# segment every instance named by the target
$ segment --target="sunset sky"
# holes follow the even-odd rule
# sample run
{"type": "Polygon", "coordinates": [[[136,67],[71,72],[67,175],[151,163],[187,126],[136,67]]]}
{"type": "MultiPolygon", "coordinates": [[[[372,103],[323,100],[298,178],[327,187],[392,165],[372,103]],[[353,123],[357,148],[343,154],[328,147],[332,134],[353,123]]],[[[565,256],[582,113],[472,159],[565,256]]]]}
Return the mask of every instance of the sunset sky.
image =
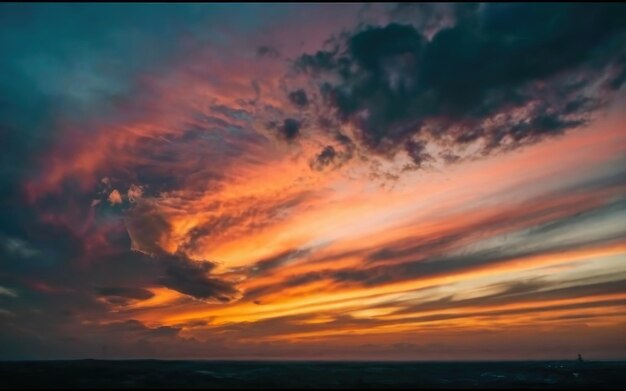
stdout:
{"type": "Polygon", "coordinates": [[[403,4],[129,4],[1,4],[0,15],[0,359],[125,358],[452,360],[576,358],[578,353],[589,359],[626,359],[626,6],[622,4],[403,4]]]}

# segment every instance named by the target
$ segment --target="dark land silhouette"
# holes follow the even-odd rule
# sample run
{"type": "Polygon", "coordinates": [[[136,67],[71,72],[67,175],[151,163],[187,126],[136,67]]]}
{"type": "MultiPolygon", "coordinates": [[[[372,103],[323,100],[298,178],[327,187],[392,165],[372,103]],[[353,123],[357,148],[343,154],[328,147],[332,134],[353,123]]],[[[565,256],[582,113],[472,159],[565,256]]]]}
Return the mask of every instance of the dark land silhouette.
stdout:
{"type": "Polygon", "coordinates": [[[140,360],[97,360],[0,362],[0,388],[54,388],[61,389],[84,388],[311,388],[448,388],[491,389],[499,388],[578,389],[622,389],[626,383],[626,361],[600,362],[580,361],[576,359],[569,361],[497,362],[389,362],[239,361],[184,361],[140,360]]]}

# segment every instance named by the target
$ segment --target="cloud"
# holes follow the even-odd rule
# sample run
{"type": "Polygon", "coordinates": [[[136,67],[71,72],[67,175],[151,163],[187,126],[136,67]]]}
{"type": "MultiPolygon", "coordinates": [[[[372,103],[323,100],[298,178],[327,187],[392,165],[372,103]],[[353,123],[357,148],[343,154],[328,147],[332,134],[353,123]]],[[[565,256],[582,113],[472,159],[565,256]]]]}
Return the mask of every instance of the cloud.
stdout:
{"type": "MultiPolygon", "coordinates": [[[[86,356],[106,345],[123,357],[138,355],[263,355],[270,351],[295,356],[302,354],[296,345],[249,344],[241,338],[282,338],[281,332],[342,332],[397,323],[362,319],[320,306],[319,315],[276,316],[271,301],[286,311],[303,311],[309,294],[330,301],[335,292],[365,296],[369,288],[504,265],[518,258],[542,256],[621,243],[624,233],[616,228],[624,212],[622,172],[533,202],[493,207],[448,219],[435,229],[380,232],[380,236],[315,246],[320,240],[335,239],[352,230],[343,223],[362,224],[350,208],[368,206],[361,219],[378,214],[370,229],[381,231],[376,221],[410,218],[393,212],[401,192],[389,194],[389,203],[360,174],[398,154],[409,163],[407,170],[483,156],[535,142],[586,124],[624,84],[623,6],[536,5],[420,5],[391,6],[382,23],[351,28],[320,45],[333,26],[324,7],[317,8],[322,20],[309,43],[292,42],[291,27],[279,22],[280,36],[265,35],[266,16],[259,18],[253,6],[240,13],[229,6],[136,6],[121,14],[116,6],[55,7],[12,5],[0,16],[1,48],[12,56],[0,65],[0,91],[11,98],[0,103],[0,139],[4,141],[0,162],[0,311],[3,315],[0,334],[3,357],[86,356]],[[214,316],[225,322],[237,317],[274,317],[264,322],[237,321],[214,326],[214,316]],[[240,22],[235,30],[222,30],[231,20],[240,22]],[[181,319],[198,310],[202,319],[181,319]],[[323,49],[299,56],[303,47],[323,49]],[[186,336],[202,336],[204,343],[186,336]]],[[[519,277],[521,282],[489,286],[499,293],[485,296],[485,304],[575,297],[574,289],[519,277]]],[[[581,295],[617,294],[618,285],[575,280],[581,295]]],[[[450,296],[421,303],[439,310],[450,304],[466,307],[481,301],[450,296]]],[[[499,179],[501,159],[479,175],[499,179]]],[[[425,176],[416,193],[430,195],[434,188],[425,176]]],[[[290,8],[275,9],[287,23],[295,23],[290,8]]],[[[307,352],[335,349],[312,344],[307,352]]],[[[526,176],[524,167],[507,171],[526,176]]],[[[533,192],[544,184],[530,183],[533,192]]],[[[608,134],[598,127],[598,139],[608,134]]]]}
{"type": "Polygon", "coordinates": [[[318,171],[322,171],[328,168],[336,169],[340,167],[354,157],[356,147],[350,138],[340,132],[336,132],[334,135],[334,140],[338,143],[334,145],[327,145],[316,155],[309,160],[309,167],[313,170],[318,171]]]}
{"type": "Polygon", "coordinates": [[[294,260],[296,260],[310,253],[312,249],[288,249],[276,255],[262,259],[253,263],[249,268],[249,274],[255,276],[262,275],[270,272],[274,269],[282,267],[294,260]]]}
{"type": "Polygon", "coordinates": [[[103,328],[108,332],[114,334],[121,334],[125,339],[130,337],[134,339],[137,338],[165,338],[174,337],[179,334],[180,329],[173,327],[163,326],[154,328],[150,328],[146,326],[138,320],[131,319],[119,322],[114,322],[104,325],[103,328]]]}
{"type": "Polygon", "coordinates": [[[263,46],[259,46],[257,49],[257,56],[260,57],[266,57],[275,59],[279,57],[280,57],[280,52],[275,48],[270,46],[264,45],[263,46]]]}
{"type": "Polygon", "coordinates": [[[277,129],[280,136],[287,141],[290,142],[296,139],[300,134],[301,122],[295,119],[291,118],[286,118],[283,122],[277,129]]]}
{"type": "Polygon", "coordinates": [[[309,101],[308,97],[306,93],[303,89],[300,89],[293,91],[288,94],[288,97],[291,103],[293,104],[297,107],[303,108],[308,106],[309,102],[309,101]]]}
{"type": "MultiPolygon", "coordinates": [[[[399,314],[407,314],[434,311],[441,311],[452,307],[460,309],[475,306],[480,307],[499,306],[513,303],[546,302],[565,299],[611,295],[621,293],[620,286],[624,284],[624,280],[611,280],[595,283],[587,283],[578,281],[575,285],[563,287],[555,287],[549,281],[533,281],[511,282],[507,284],[498,284],[493,287],[501,289],[499,293],[469,299],[455,300],[453,296],[447,296],[437,300],[427,301],[417,304],[409,304],[394,313],[399,314]]],[[[516,312],[506,312],[503,314],[510,314],[516,312]]]]}
{"type": "MultiPolygon", "coordinates": [[[[290,275],[279,282],[258,286],[246,293],[246,299],[255,299],[291,288],[324,281],[328,284],[346,288],[382,286],[403,281],[424,280],[445,276],[451,276],[540,256],[557,257],[565,252],[598,248],[620,243],[624,236],[623,226],[619,222],[626,214],[626,200],[616,193],[615,183],[621,183],[621,179],[608,176],[613,179],[602,181],[604,190],[597,189],[597,180],[589,183],[588,194],[582,193],[567,199],[565,194],[571,194],[571,189],[562,190],[540,198],[531,200],[461,222],[440,230],[379,242],[370,248],[366,243],[337,253],[329,252],[318,258],[310,257],[309,263],[317,262],[324,265],[335,260],[356,257],[364,261],[355,266],[329,268],[321,265],[313,271],[290,275]],[[595,199],[597,203],[592,205],[583,199],[595,199]],[[601,199],[595,198],[604,193],[601,199]]],[[[461,218],[451,216],[450,221],[456,221],[461,218]]]]}
{"type": "Polygon", "coordinates": [[[310,167],[314,170],[320,171],[329,166],[335,163],[338,156],[338,154],[332,145],[329,145],[324,147],[320,153],[314,158],[310,161],[310,167]]]}
{"type": "Polygon", "coordinates": [[[147,200],[143,200],[135,205],[127,214],[125,224],[132,243],[132,249],[149,254],[157,254],[162,252],[162,244],[165,236],[170,230],[170,225],[153,201],[147,200]]]}
{"type": "Polygon", "coordinates": [[[426,151],[426,143],[423,141],[415,141],[410,139],[405,142],[405,149],[408,155],[418,169],[426,162],[433,160],[432,156],[426,151]]]}
{"type": "Polygon", "coordinates": [[[426,143],[463,152],[467,143],[479,143],[479,155],[519,147],[585,124],[593,112],[605,105],[612,93],[605,88],[597,88],[609,74],[623,74],[624,65],[619,48],[626,42],[626,8],[622,5],[600,5],[592,9],[578,4],[556,4],[545,7],[529,4],[488,4],[468,9],[442,25],[443,16],[437,16],[435,24],[441,25],[430,39],[426,36],[424,23],[408,24],[391,23],[384,26],[365,26],[334,40],[334,47],[299,57],[293,66],[316,81],[330,109],[341,121],[354,125],[358,131],[358,141],[374,152],[388,156],[404,148],[416,167],[421,166],[425,158],[420,153],[426,143]]]}
{"type": "Polygon", "coordinates": [[[137,300],[145,300],[149,299],[155,295],[152,292],[146,289],[141,288],[129,287],[103,287],[97,289],[98,294],[105,297],[110,298],[115,298],[137,300]]]}
{"type": "Polygon", "coordinates": [[[163,255],[162,258],[166,264],[164,275],[158,279],[158,283],[166,287],[198,299],[208,301],[215,300],[219,302],[228,302],[238,298],[239,292],[233,283],[209,276],[209,273],[216,267],[213,263],[206,261],[194,261],[177,256],[171,256],[163,255]]]}
{"type": "MultiPolygon", "coordinates": [[[[466,226],[441,237],[419,244],[420,238],[411,238],[406,242],[418,244],[403,248],[377,250],[369,258],[379,262],[384,260],[390,263],[354,269],[341,269],[325,272],[325,277],[340,283],[373,286],[420,278],[426,278],[461,273],[484,267],[540,255],[557,255],[565,251],[589,248],[619,242],[625,235],[617,226],[608,231],[593,233],[593,226],[589,224],[594,218],[598,221],[604,220],[606,212],[610,213],[617,219],[624,214],[626,204],[622,200],[615,203],[611,202],[586,213],[564,207],[559,216],[551,216],[552,220],[543,222],[529,219],[527,214],[517,222],[513,222],[513,216],[505,217],[506,213],[494,219],[487,219],[470,227],[466,226]],[[494,244],[488,244],[477,248],[465,247],[464,243],[470,236],[470,232],[494,238],[494,244]],[[555,230],[549,234],[546,227],[555,226],[555,230]],[[508,240],[499,241],[503,233],[508,240]]],[[[549,213],[549,209],[542,209],[543,214],[549,213]]]]}

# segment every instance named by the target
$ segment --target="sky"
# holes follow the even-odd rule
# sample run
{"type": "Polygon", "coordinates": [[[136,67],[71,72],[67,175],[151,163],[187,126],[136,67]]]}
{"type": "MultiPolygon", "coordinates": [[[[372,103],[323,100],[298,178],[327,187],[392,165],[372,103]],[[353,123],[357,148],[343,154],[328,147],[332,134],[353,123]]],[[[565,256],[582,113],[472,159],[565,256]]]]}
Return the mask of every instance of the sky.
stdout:
{"type": "Polygon", "coordinates": [[[0,6],[0,359],[126,358],[316,360],[483,360],[570,359],[626,359],[626,5],[615,4],[4,4],[0,6]]]}

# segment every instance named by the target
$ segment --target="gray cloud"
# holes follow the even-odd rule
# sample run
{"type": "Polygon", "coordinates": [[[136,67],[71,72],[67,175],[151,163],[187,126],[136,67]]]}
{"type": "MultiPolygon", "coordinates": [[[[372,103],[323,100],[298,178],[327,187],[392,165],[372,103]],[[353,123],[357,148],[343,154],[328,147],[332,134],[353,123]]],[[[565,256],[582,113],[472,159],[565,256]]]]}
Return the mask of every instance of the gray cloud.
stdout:
{"type": "Polygon", "coordinates": [[[193,261],[180,257],[163,255],[162,258],[167,259],[164,275],[158,279],[158,283],[164,286],[195,298],[205,300],[216,300],[220,302],[228,302],[234,299],[237,295],[238,291],[234,284],[209,275],[216,265],[207,261],[193,261]]]}
{"type": "Polygon", "coordinates": [[[483,154],[515,148],[584,125],[594,112],[605,105],[623,74],[623,48],[626,37],[626,8],[621,5],[597,5],[591,8],[576,4],[563,4],[544,6],[525,4],[487,4],[483,6],[451,6],[447,14],[438,6],[426,6],[413,16],[417,18],[433,18],[431,25],[424,21],[408,24],[409,20],[384,26],[366,26],[336,39],[334,48],[300,56],[295,63],[295,68],[316,80],[329,107],[341,121],[355,125],[359,131],[359,141],[374,152],[389,156],[404,148],[417,168],[430,157],[424,152],[425,142],[462,150],[465,143],[480,142],[483,154]],[[591,87],[613,73],[613,88],[591,87]],[[426,35],[426,29],[434,34],[430,40],[426,35]]]}

